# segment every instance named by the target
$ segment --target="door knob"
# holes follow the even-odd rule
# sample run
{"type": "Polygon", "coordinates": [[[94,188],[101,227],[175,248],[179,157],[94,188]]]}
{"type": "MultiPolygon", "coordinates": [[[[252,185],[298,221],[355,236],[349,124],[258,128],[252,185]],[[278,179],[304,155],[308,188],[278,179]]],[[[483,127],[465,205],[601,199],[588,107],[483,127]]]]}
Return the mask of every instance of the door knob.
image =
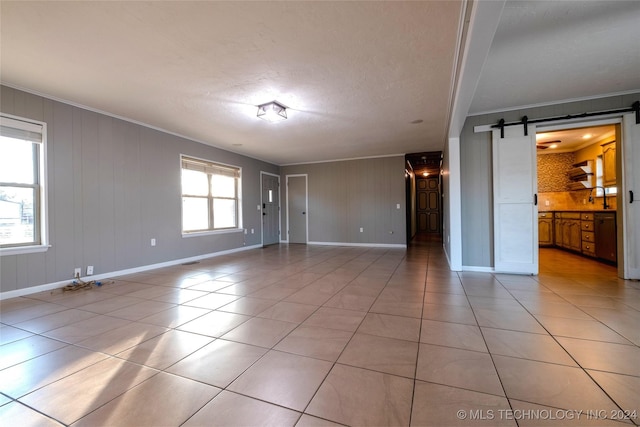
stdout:
{"type": "Polygon", "coordinates": [[[303,215],[307,214],[305,213],[307,212],[302,212],[303,215]]]}

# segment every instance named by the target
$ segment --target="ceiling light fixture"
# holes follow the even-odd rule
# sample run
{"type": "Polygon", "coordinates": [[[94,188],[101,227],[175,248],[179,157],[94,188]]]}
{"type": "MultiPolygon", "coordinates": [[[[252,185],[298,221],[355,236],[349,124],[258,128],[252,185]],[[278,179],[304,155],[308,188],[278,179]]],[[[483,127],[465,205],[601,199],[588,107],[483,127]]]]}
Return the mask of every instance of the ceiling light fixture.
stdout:
{"type": "Polygon", "coordinates": [[[426,177],[430,174],[427,172],[423,172],[423,176],[426,177]]]}
{"type": "Polygon", "coordinates": [[[258,106],[257,117],[266,120],[270,122],[274,122],[281,121],[287,119],[286,107],[282,105],[276,101],[272,101],[258,106]]]}

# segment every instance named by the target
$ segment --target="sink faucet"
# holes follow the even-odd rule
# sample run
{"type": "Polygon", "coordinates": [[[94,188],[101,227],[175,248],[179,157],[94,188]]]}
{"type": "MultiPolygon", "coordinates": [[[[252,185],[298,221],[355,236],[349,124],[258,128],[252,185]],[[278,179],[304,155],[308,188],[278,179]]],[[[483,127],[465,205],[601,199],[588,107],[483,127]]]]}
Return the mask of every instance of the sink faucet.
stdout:
{"type": "Polygon", "coordinates": [[[590,203],[594,203],[593,193],[594,189],[601,188],[603,192],[603,209],[608,209],[609,207],[607,203],[607,199],[606,192],[605,188],[601,186],[595,186],[591,188],[591,189],[589,197],[589,201],[590,203]]]}

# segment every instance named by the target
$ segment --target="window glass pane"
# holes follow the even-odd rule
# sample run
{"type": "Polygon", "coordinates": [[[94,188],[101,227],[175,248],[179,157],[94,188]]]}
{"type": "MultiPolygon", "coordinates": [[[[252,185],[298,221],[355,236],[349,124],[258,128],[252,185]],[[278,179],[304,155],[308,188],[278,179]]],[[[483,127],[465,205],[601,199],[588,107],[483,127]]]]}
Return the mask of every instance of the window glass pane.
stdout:
{"type": "Polygon", "coordinates": [[[214,199],[213,203],[214,215],[214,228],[230,228],[236,226],[236,201],[228,199],[214,199]]]}
{"type": "Polygon", "coordinates": [[[208,213],[208,199],[204,198],[183,197],[182,202],[182,206],[183,230],[205,230],[209,228],[208,213]]]}
{"type": "Polygon", "coordinates": [[[26,188],[3,186],[0,189],[0,245],[13,245],[35,243],[36,238],[35,233],[36,220],[35,211],[35,189],[31,188],[26,188]]]}
{"type": "Polygon", "coordinates": [[[35,144],[30,142],[2,136],[0,139],[0,182],[11,183],[34,184],[34,148],[35,144]]]}
{"type": "Polygon", "coordinates": [[[212,195],[215,197],[224,197],[235,198],[235,178],[227,176],[219,175],[212,175],[212,195]]]}
{"type": "Polygon", "coordinates": [[[182,169],[182,193],[185,195],[191,195],[208,196],[208,177],[206,173],[195,171],[182,169]]]}

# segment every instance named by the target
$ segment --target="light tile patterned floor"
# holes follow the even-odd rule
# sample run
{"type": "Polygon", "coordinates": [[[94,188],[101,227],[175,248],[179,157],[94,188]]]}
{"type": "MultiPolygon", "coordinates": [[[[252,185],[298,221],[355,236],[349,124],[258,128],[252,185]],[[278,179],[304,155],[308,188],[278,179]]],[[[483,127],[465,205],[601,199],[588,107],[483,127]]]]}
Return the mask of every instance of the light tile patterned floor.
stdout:
{"type": "Polygon", "coordinates": [[[414,242],[407,251],[397,249],[280,245],[117,278],[103,287],[73,292],[47,292],[0,301],[0,423],[5,426],[145,426],[271,425],[276,426],[453,426],[624,425],[612,419],[628,416],[627,425],[640,422],[640,283],[616,279],[616,268],[554,249],[540,250],[541,273],[535,277],[448,271],[440,241],[414,242]]]}

